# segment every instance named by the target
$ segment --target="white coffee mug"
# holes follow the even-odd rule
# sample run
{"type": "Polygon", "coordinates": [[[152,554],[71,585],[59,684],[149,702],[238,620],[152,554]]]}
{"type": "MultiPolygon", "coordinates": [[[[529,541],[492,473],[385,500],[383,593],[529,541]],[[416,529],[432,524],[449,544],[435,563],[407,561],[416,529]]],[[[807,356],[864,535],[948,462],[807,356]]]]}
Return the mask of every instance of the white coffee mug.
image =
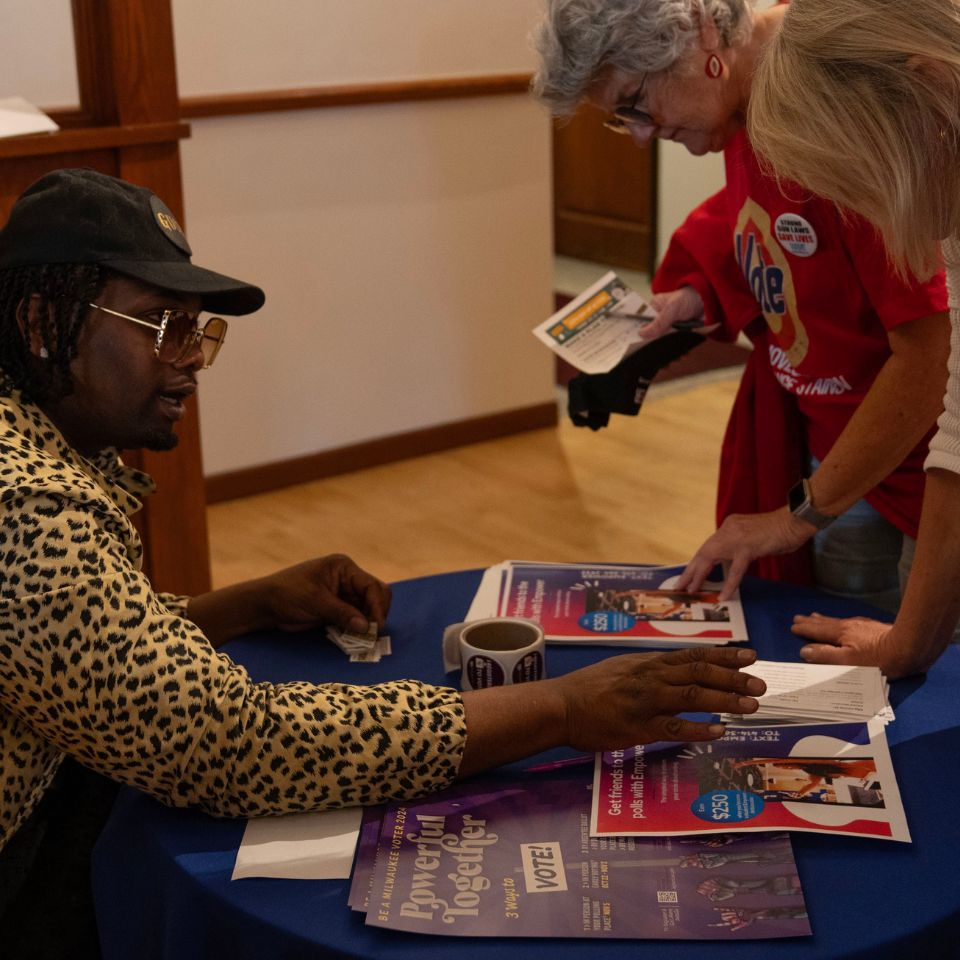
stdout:
{"type": "Polygon", "coordinates": [[[545,642],[543,630],[535,621],[514,617],[484,619],[451,625],[444,630],[444,658],[447,671],[461,667],[461,689],[471,690],[543,679],[546,675],[544,654],[545,642]]]}

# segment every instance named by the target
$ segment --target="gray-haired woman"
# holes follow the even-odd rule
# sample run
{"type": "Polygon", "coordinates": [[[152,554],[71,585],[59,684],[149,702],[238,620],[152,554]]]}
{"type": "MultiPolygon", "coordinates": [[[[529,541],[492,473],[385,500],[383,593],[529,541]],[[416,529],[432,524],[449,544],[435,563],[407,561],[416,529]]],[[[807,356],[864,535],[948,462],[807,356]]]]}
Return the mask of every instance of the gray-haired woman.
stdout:
{"type": "Polygon", "coordinates": [[[677,321],[704,315],[731,337],[743,331],[755,343],[724,445],[718,513],[724,522],[694,556],[678,586],[696,588],[716,561],[731,560],[725,592],[728,596],[753,560],[765,558],[761,573],[788,578],[798,569],[793,551],[812,540],[815,582],[826,589],[896,609],[918,527],[924,479],[925,438],[940,410],[944,380],[936,363],[947,355],[949,330],[942,274],[924,283],[901,280],[890,267],[873,228],[861,218],[841,214],[833,204],[764,175],[744,130],[755,67],[784,20],[785,5],[755,11],[745,0],[550,0],[537,38],[542,63],[532,89],[556,114],[565,115],[587,100],[610,114],[609,124],[644,147],[655,137],[680,142],[694,155],[724,151],[727,187],[695,210],[675,235],[654,280],[659,332],[677,321]]]}
{"type": "Polygon", "coordinates": [[[655,137],[679,141],[694,155],[722,150],[733,134],[744,125],[750,76],[762,48],[779,26],[782,10],[754,13],[746,0],[552,0],[536,37],[542,64],[534,80],[533,93],[559,115],[571,114],[585,98],[614,114],[613,127],[626,131],[643,146],[655,137]]]}

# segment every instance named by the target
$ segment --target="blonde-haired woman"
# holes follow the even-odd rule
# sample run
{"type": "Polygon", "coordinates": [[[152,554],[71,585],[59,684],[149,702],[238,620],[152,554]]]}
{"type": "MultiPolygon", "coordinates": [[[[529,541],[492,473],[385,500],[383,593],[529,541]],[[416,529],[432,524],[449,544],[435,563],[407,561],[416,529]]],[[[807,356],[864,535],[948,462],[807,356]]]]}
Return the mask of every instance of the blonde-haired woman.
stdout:
{"type": "Polygon", "coordinates": [[[794,0],[754,77],[747,122],[755,146],[780,176],[806,184],[812,190],[862,214],[880,229],[893,261],[901,269],[924,277],[937,268],[941,244],[950,288],[952,339],[945,407],[926,462],[927,484],[914,565],[898,618],[892,627],[869,620],[838,620],[814,616],[796,618],[795,632],[815,642],[800,651],[806,659],[817,662],[878,664],[892,677],[925,670],[945,648],[960,614],[960,4],[946,0],[794,0]]]}

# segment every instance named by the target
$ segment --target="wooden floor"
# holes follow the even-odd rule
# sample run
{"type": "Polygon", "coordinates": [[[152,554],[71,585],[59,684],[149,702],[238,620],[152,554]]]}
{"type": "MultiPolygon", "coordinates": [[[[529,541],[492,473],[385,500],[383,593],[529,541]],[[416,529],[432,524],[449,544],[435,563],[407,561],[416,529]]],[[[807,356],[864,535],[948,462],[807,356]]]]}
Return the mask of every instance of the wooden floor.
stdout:
{"type": "Polygon", "coordinates": [[[214,586],[222,586],[324,553],[343,552],[380,577],[390,581],[450,570],[485,566],[507,559],[579,562],[684,562],[712,530],[720,442],[741,371],[734,369],[664,385],[649,394],[639,418],[614,417],[609,428],[595,433],[563,421],[557,429],[545,429],[215,505],[208,510],[214,586]]]}

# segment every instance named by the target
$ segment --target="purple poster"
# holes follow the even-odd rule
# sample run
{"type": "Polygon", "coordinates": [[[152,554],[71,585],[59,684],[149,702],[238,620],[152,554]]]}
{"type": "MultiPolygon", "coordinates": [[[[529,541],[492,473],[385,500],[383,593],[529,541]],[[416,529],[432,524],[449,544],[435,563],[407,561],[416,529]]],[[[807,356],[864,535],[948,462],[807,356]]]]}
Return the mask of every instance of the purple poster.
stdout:
{"type": "Polygon", "coordinates": [[[591,786],[580,779],[463,784],[430,798],[387,807],[376,851],[364,850],[357,870],[373,877],[366,910],[368,925],[446,936],[751,939],[810,935],[810,929],[789,839],[784,833],[648,838],[589,836],[591,786]]]}

